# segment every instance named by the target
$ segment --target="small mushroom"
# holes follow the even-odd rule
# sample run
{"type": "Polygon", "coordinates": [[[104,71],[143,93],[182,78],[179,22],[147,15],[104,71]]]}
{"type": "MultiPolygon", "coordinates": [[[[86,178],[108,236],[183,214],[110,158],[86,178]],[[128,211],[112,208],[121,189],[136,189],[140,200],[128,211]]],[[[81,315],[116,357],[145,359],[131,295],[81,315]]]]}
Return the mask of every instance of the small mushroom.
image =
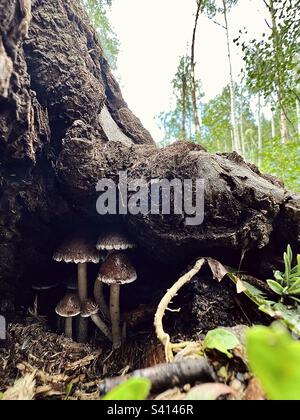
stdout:
{"type": "MultiPolygon", "coordinates": [[[[95,242],[89,233],[83,232],[79,232],[78,234],[71,236],[65,240],[55,253],[53,259],[58,262],[73,263],[77,265],[78,275],[78,293],[81,304],[88,298],[87,275],[87,263],[94,263],[96,264],[100,262],[100,256],[95,247],[95,242]]],[[[79,321],[78,334],[78,338],[80,342],[85,342],[87,338],[87,324],[82,317],[79,321]]]]}
{"type": "Polygon", "coordinates": [[[112,231],[107,233],[106,233],[99,237],[96,247],[99,251],[118,251],[132,249],[136,248],[136,244],[124,233],[119,231],[112,231]]]}
{"type": "Polygon", "coordinates": [[[81,309],[81,317],[84,318],[91,318],[91,319],[100,331],[111,341],[112,341],[112,335],[109,329],[102,319],[100,317],[98,314],[99,312],[99,307],[94,300],[90,299],[88,299],[82,304],[81,309]]]}
{"type": "Polygon", "coordinates": [[[81,311],[80,306],[80,302],[78,296],[74,294],[68,294],[59,302],[55,310],[58,315],[64,318],[65,318],[65,334],[68,338],[72,338],[73,336],[72,325],[72,319],[80,314],[81,311]]]}
{"type": "Polygon", "coordinates": [[[137,278],[137,273],[126,253],[118,252],[109,255],[100,268],[99,274],[96,281],[110,285],[110,314],[112,326],[113,348],[116,349],[121,346],[122,338],[122,334],[120,326],[120,286],[134,282],[137,278]]]}
{"type": "MultiPolygon", "coordinates": [[[[101,235],[97,242],[96,248],[100,251],[107,251],[109,254],[116,251],[124,251],[135,248],[136,244],[124,233],[119,231],[112,231],[101,235]]],[[[107,306],[104,295],[103,290],[104,284],[100,281],[96,281],[94,287],[94,297],[103,315],[109,318],[110,315],[108,306],[107,306]]]]}

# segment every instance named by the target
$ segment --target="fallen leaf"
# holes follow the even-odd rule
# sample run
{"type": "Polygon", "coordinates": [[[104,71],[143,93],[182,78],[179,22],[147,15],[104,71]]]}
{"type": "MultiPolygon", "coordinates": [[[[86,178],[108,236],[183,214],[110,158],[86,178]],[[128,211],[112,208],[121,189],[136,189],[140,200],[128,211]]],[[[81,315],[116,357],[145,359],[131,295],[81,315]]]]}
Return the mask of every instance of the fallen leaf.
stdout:
{"type": "Polygon", "coordinates": [[[207,258],[207,262],[212,272],[214,279],[220,282],[221,282],[228,272],[226,268],[218,261],[214,259],[211,258],[207,258]]]}

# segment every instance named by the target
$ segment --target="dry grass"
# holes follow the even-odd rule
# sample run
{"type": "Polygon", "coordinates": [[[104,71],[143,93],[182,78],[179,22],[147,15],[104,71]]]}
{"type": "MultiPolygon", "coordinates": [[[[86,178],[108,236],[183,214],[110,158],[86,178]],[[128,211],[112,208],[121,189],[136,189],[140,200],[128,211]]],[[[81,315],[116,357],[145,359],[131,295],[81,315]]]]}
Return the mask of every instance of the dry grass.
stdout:
{"type": "Polygon", "coordinates": [[[8,329],[9,342],[7,348],[0,350],[0,391],[5,393],[3,398],[10,399],[81,399],[85,400],[98,399],[97,389],[103,377],[124,374],[131,370],[145,366],[145,342],[149,352],[149,337],[145,340],[144,336],[139,339],[129,340],[128,344],[123,349],[112,354],[110,346],[103,342],[87,345],[77,343],[60,335],[49,332],[43,320],[29,319],[26,325],[16,324],[10,325],[8,329]]]}

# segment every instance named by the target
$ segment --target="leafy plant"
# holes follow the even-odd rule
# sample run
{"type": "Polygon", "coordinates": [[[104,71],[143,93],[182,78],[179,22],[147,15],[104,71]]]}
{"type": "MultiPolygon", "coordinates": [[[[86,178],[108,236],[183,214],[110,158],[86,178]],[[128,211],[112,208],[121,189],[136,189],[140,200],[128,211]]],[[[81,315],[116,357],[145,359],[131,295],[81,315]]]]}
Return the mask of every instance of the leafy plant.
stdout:
{"type": "Polygon", "coordinates": [[[298,296],[300,295],[300,255],[297,256],[297,265],[292,268],[292,264],[293,256],[291,247],[288,245],[287,252],[284,253],[285,269],[284,273],[277,271],[274,272],[274,276],[275,280],[268,280],[267,282],[270,290],[280,296],[280,300],[277,302],[269,299],[266,292],[262,292],[261,290],[245,281],[234,273],[228,273],[229,278],[235,283],[240,294],[242,292],[258,306],[259,310],[281,322],[294,333],[300,336],[300,308],[298,296]],[[286,299],[288,298],[292,299],[293,305],[287,304],[286,299]]]}
{"type": "Polygon", "coordinates": [[[276,323],[269,328],[260,326],[251,328],[246,332],[246,346],[249,363],[253,372],[260,381],[268,397],[273,400],[300,400],[300,343],[294,340],[287,331],[281,324],[276,323]]]}
{"type": "Polygon", "coordinates": [[[287,250],[284,254],[285,269],[284,273],[277,271],[274,272],[274,276],[275,280],[267,280],[267,283],[270,289],[275,293],[280,296],[282,301],[284,301],[284,298],[288,297],[300,304],[300,299],[296,296],[300,296],[300,255],[297,256],[297,264],[293,269],[292,267],[293,255],[292,250],[290,245],[288,245],[287,250]]]}
{"type": "Polygon", "coordinates": [[[232,354],[229,352],[239,346],[240,343],[237,337],[232,333],[222,328],[218,328],[208,332],[205,339],[203,345],[205,350],[210,349],[214,349],[224,354],[229,358],[232,358],[232,354]]]}
{"type": "Polygon", "coordinates": [[[151,388],[151,383],[148,379],[142,378],[132,378],[127,381],[121,384],[108,393],[106,395],[103,399],[104,400],[120,401],[124,400],[129,401],[134,401],[145,400],[148,396],[150,392],[151,388]]]}

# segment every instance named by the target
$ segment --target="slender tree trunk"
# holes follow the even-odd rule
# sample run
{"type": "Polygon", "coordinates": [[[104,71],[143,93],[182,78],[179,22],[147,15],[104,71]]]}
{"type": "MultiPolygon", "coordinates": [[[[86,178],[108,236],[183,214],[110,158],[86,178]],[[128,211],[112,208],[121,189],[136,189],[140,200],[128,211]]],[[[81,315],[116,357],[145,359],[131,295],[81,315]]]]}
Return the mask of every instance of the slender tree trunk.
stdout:
{"type": "Polygon", "coordinates": [[[241,143],[242,155],[245,156],[245,144],[244,125],[244,117],[243,98],[243,86],[241,86],[241,97],[240,116],[240,135],[241,143]]]}
{"type": "Polygon", "coordinates": [[[287,117],[285,112],[284,109],[281,109],[280,112],[280,124],[281,136],[281,140],[282,144],[286,144],[289,139],[289,133],[287,117]]]}
{"type": "Polygon", "coordinates": [[[281,139],[282,145],[288,141],[289,137],[288,121],[284,104],[283,84],[281,71],[281,67],[282,47],[277,25],[276,16],[276,12],[274,0],[269,0],[268,7],[271,18],[272,24],[272,40],[273,44],[275,61],[276,65],[276,73],[275,82],[280,110],[280,125],[281,139]]]}
{"type": "Polygon", "coordinates": [[[258,98],[258,165],[259,169],[261,166],[262,160],[261,162],[262,146],[262,134],[261,115],[261,97],[259,93],[258,98]]]}
{"type": "Polygon", "coordinates": [[[272,136],[273,140],[276,136],[276,132],[275,117],[274,111],[272,110],[271,124],[272,136]]]}
{"type": "Polygon", "coordinates": [[[297,131],[299,137],[300,135],[300,102],[297,98],[296,103],[296,107],[297,123],[297,131]]]}
{"type": "Polygon", "coordinates": [[[240,154],[242,154],[240,139],[238,125],[236,115],[236,102],[235,89],[233,77],[233,72],[231,55],[230,40],[229,28],[227,16],[227,11],[226,0],[223,0],[223,9],[225,24],[225,26],[227,41],[228,56],[230,76],[230,84],[231,106],[231,118],[232,122],[233,136],[234,150],[240,154]]]}
{"type": "Polygon", "coordinates": [[[202,0],[197,0],[197,8],[195,20],[195,24],[193,30],[192,42],[191,53],[191,73],[192,77],[191,84],[192,102],[193,108],[193,112],[195,128],[196,136],[197,134],[201,137],[201,132],[200,121],[198,115],[197,99],[196,92],[196,87],[195,66],[196,66],[195,59],[195,45],[196,35],[198,23],[199,18],[202,5],[202,0]]]}
{"type": "Polygon", "coordinates": [[[184,68],[182,76],[182,140],[186,140],[186,122],[187,108],[186,103],[187,105],[186,97],[187,99],[187,86],[186,69],[184,65],[184,68]]]}

